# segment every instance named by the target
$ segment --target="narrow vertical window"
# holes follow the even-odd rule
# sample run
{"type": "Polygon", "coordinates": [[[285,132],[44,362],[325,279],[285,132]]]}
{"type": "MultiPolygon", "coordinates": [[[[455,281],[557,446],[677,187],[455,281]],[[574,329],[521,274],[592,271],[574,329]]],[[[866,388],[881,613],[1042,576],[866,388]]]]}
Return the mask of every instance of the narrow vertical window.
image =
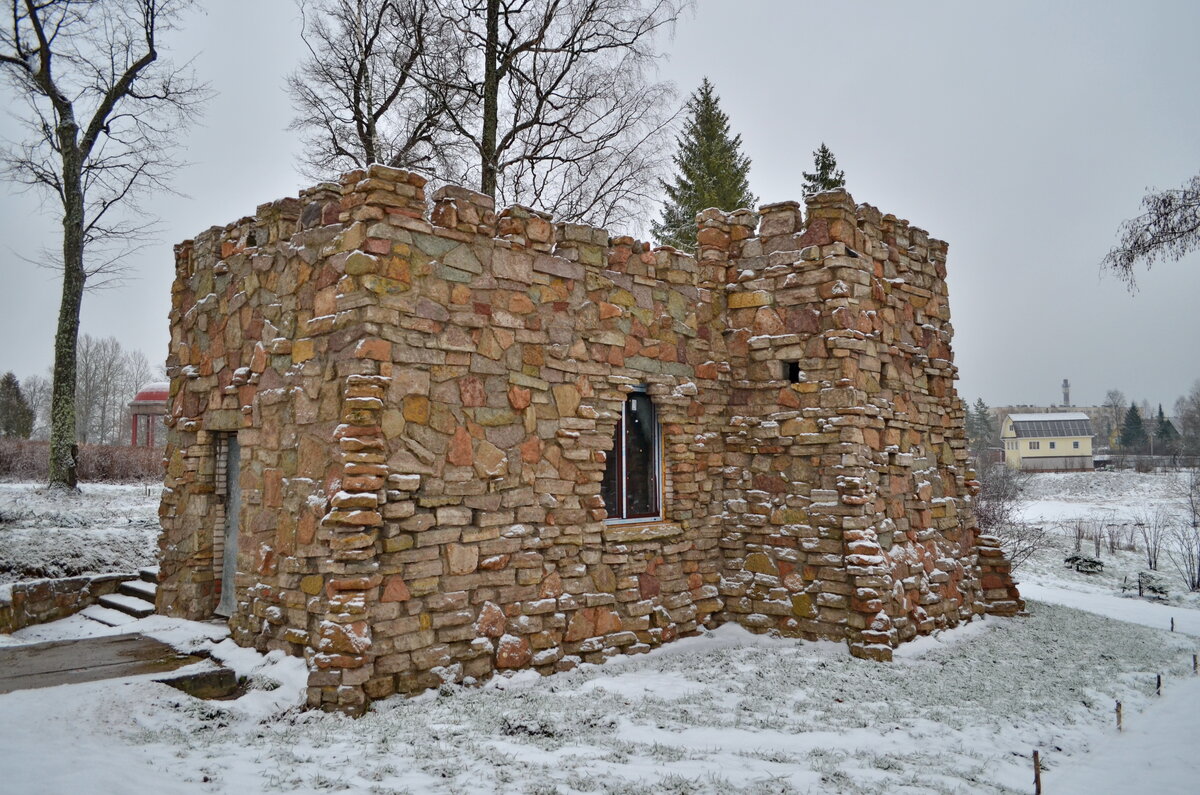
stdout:
{"type": "Polygon", "coordinates": [[[634,392],[626,400],[614,434],[614,447],[607,460],[601,492],[610,521],[653,520],[661,518],[660,433],[654,405],[645,392],[634,392]]]}

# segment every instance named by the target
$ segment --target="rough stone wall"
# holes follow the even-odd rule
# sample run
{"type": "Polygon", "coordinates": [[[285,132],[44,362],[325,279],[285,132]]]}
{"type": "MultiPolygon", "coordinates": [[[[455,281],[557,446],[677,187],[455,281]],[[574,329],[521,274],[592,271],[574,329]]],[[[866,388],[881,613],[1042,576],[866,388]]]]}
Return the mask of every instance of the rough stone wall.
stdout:
{"type": "Polygon", "coordinates": [[[809,637],[845,638],[854,653],[886,658],[897,642],[983,611],[1010,612],[1019,606],[1002,558],[990,557],[984,583],[971,516],[961,406],[953,393],[944,274],[945,245],[838,192],[816,196],[805,219],[794,203],[764,207],[760,226],[749,211],[702,216],[698,259],[512,206],[497,215],[490,199],[455,186],[439,189],[428,214],[422,177],[374,165],[178,246],[173,305],[167,489],[164,493],[160,611],[192,617],[210,616],[220,590],[222,530],[226,505],[223,453],[233,432],[241,447],[237,609],[230,622],[237,642],[304,655],[310,664],[310,705],[357,712],[367,700],[526,666],[547,672],[647,649],[722,620],[809,637]],[[645,384],[662,425],[665,521],[607,526],[599,487],[624,398],[645,384]]]}
{"type": "Polygon", "coordinates": [[[116,592],[121,583],[137,576],[130,574],[109,574],[19,582],[0,587],[0,633],[11,633],[27,627],[68,617],[97,602],[100,596],[116,592]]]}
{"type": "MultiPolygon", "coordinates": [[[[984,612],[1013,613],[1021,608],[1005,571],[981,584],[975,525],[965,499],[978,489],[968,469],[963,408],[955,393],[945,272],[946,244],[868,205],[855,206],[848,193],[821,193],[808,201],[807,217],[791,202],[762,207],[757,239],[742,230],[746,221],[734,217],[729,238],[728,350],[734,377],[726,435],[726,537],[725,616],[754,628],[773,628],[807,637],[845,637],[855,655],[889,659],[896,643],[984,612]]],[[[720,257],[727,238],[713,236],[714,247],[700,256],[720,257]]],[[[710,215],[701,222],[724,233],[721,217],[710,215]]]]}

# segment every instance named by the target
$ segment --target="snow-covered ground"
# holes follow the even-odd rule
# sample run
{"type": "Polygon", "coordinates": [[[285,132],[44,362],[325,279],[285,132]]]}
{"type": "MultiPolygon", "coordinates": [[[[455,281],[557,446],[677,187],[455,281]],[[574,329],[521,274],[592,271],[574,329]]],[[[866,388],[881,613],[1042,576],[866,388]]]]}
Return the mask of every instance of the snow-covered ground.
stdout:
{"type": "MultiPolygon", "coordinates": [[[[415,699],[389,698],[360,720],[300,711],[305,676],[300,661],[234,648],[218,627],[153,617],[121,628],[162,637],[185,648],[207,647],[253,678],[250,692],[235,701],[197,701],[145,676],[0,695],[0,759],[6,773],[0,788],[23,792],[468,792],[1032,793],[1032,750],[1040,750],[1047,793],[1192,793],[1200,774],[1200,758],[1192,747],[1200,731],[1200,677],[1192,677],[1192,654],[1200,652],[1200,611],[1123,597],[1103,580],[1076,580],[1044,553],[1028,573],[1029,617],[985,620],[905,646],[891,665],[852,659],[841,644],[816,644],[752,635],[732,625],[654,652],[546,678],[526,673],[477,688],[450,687],[415,699]],[[1125,733],[1114,729],[1113,706],[1124,702],[1125,733]],[[1154,696],[1155,675],[1164,675],[1164,694],[1154,696]],[[1174,615],[1177,632],[1162,629],[1174,615]]],[[[12,643],[106,631],[69,620],[20,632],[12,643]]],[[[1038,501],[1071,502],[1071,491],[1047,489],[1038,501]]]]}
{"type": "Polygon", "coordinates": [[[34,483],[0,483],[0,584],[33,579],[66,577],[84,574],[131,572],[155,562],[159,529],[157,515],[161,484],[83,484],[78,494],[50,491],[34,483]]]}
{"type": "MultiPolygon", "coordinates": [[[[1136,523],[1152,521],[1156,514],[1177,522],[1183,519],[1182,489],[1186,472],[1139,473],[1124,471],[1082,473],[1045,473],[1032,476],[1025,491],[1029,499],[1020,514],[1025,521],[1048,530],[1047,544],[1018,570],[1018,579],[1035,583],[1053,582],[1084,594],[1124,593],[1136,597],[1138,573],[1149,570],[1144,543],[1136,523]],[[1080,573],[1064,564],[1065,558],[1075,552],[1075,520],[1082,520],[1086,532],[1103,531],[1099,552],[1090,536],[1083,541],[1078,551],[1090,557],[1098,557],[1105,569],[1095,574],[1080,573]],[[1118,536],[1117,549],[1110,549],[1108,533],[1118,536]]],[[[1162,544],[1155,576],[1169,589],[1166,603],[1200,608],[1200,594],[1190,593],[1172,558],[1172,543],[1168,533],[1162,544]]]]}

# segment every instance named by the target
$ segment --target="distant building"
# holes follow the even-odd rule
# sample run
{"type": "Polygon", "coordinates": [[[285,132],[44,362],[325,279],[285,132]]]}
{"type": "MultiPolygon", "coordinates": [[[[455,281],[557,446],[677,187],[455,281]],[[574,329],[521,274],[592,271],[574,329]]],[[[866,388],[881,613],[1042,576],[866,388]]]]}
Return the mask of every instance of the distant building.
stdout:
{"type": "Polygon", "coordinates": [[[1030,471],[1092,470],[1094,466],[1092,442],[1094,436],[1089,416],[1082,412],[1037,413],[1009,414],[1002,423],[1001,436],[1005,454],[1005,463],[1009,468],[1030,471]]]}
{"type": "Polygon", "coordinates": [[[166,405],[169,394],[169,384],[165,382],[152,382],[143,385],[129,404],[131,423],[131,446],[142,446],[153,447],[166,445],[165,427],[163,422],[166,412],[166,405]]]}
{"type": "Polygon", "coordinates": [[[1003,429],[1007,417],[1014,414],[1035,414],[1040,415],[1065,412],[1083,413],[1090,419],[1093,433],[1093,449],[1098,452],[1116,445],[1119,432],[1124,416],[1124,410],[1117,411],[1112,406],[1069,406],[1059,405],[1041,406],[1025,404],[1019,405],[996,406],[991,409],[998,428],[1003,429]]]}

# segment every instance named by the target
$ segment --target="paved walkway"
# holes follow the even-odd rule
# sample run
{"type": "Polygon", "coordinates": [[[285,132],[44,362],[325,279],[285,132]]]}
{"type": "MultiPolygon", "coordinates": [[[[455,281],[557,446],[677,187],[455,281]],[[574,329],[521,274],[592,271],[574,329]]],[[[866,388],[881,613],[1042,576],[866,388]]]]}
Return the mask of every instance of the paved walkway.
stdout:
{"type": "Polygon", "coordinates": [[[185,654],[165,644],[138,634],[122,634],[0,648],[0,693],[128,676],[168,672],[199,661],[199,657],[185,654]]]}

